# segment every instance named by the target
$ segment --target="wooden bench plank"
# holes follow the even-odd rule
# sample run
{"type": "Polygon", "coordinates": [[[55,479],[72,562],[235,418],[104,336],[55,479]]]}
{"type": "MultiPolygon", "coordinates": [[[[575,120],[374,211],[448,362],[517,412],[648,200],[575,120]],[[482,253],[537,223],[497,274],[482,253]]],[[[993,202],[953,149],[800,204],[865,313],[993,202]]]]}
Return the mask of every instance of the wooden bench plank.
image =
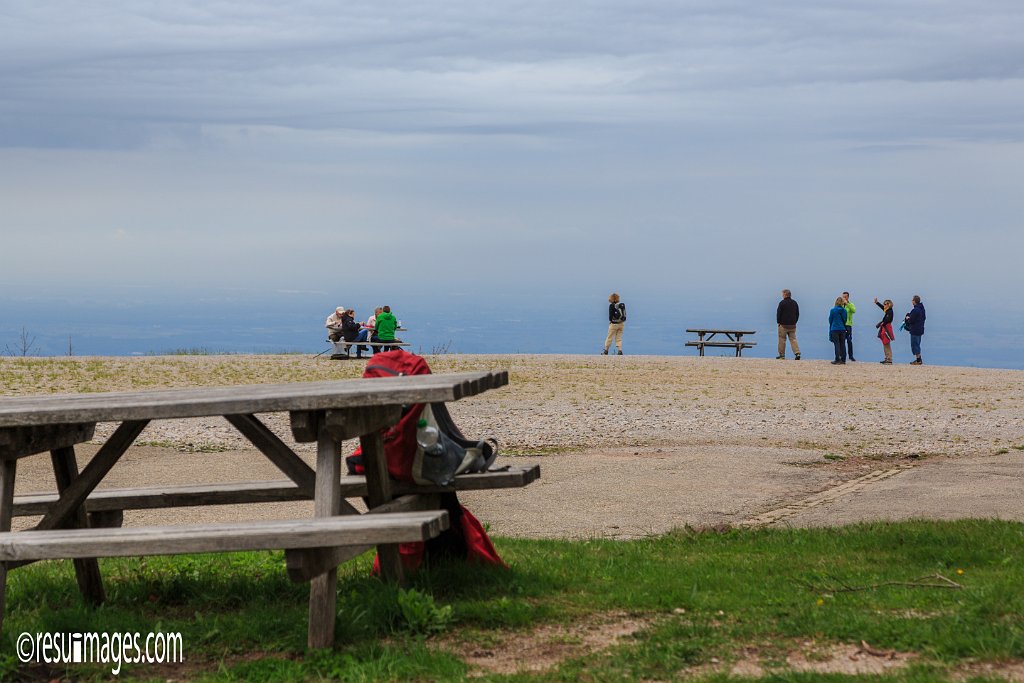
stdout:
{"type": "MultiPolygon", "coordinates": [[[[0,398],[0,428],[112,421],[168,419],[291,411],[311,411],[371,405],[397,405],[452,401],[470,395],[466,390],[467,383],[487,377],[487,387],[504,386],[492,372],[470,372],[381,378],[371,378],[271,385],[254,385],[86,394],[10,397],[0,398]]],[[[5,447],[0,450],[0,457],[6,457],[5,447]]]]}
{"type": "MultiPolygon", "coordinates": [[[[286,551],[286,565],[289,578],[296,583],[309,581],[338,565],[373,549],[372,545],[312,549],[290,549],[286,551]]],[[[377,514],[419,510],[437,510],[440,505],[440,496],[436,494],[413,494],[399,497],[381,506],[371,509],[367,514],[377,514]]]]}
{"type": "Polygon", "coordinates": [[[750,347],[756,346],[757,342],[739,341],[687,341],[685,345],[695,347],[704,346],[733,348],[737,346],[750,347]]]}
{"type": "MultiPolygon", "coordinates": [[[[313,496],[301,490],[290,480],[248,481],[225,484],[186,485],[166,487],[154,487],[95,489],[84,504],[89,514],[126,510],[278,502],[311,501],[313,496]]],[[[392,493],[398,495],[455,491],[497,489],[523,487],[540,478],[540,465],[524,468],[514,467],[503,471],[459,475],[450,487],[423,486],[408,482],[392,482],[392,493]]],[[[14,497],[13,516],[36,516],[44,514],[59,497],[53,493],[30,493],[14,497]]],[[[344,476],[340,478],[342,498],[366,497],[367,493],[365,476],[344,476]]]]}
{"type": "Polygon", "coordinates": [[[8,532],[0,533],[0,561],[158,555],[342,546],[423,541],[434,537],[449,526],[447,511],[435,510],[368,515],[200,525],[196,526],[162,526],[112,529],[86,529],[8,532]]]}

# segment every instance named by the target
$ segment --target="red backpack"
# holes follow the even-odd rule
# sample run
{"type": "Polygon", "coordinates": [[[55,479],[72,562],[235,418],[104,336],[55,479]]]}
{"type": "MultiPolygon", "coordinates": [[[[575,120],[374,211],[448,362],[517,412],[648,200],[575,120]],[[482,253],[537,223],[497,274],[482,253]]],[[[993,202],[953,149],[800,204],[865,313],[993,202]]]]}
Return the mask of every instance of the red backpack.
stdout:
{"type": "MultiPolygon", "coordinates": [[[[385,431],[383,437],[386,461],[390,475],[393,479],[404,481],[415,481],[412,472],[415,453],[417,449],[416,434],[417,424],[425,404],[415,404],[403,408],[402,416],[398,423],[385,431]]],[[[367,365],[363,374],[363,378],[373,378],[431,374],[425,359],[400,349],[374,355],[367,365]]],[[[364,474],[361,446],[346,459],[349,474],[364,474]]]]}
{"type": "MultiPolygon", "coordinates": [[[[494,440],[475,442],[466,439],[455,424],[443,403],[427,405],[421,404],[405,406],[399,422],[383,433],[385,457],[390,476],[396,480],[416,481],[417,453],[419,449],[416,438],[417,425],[423,414],[428,414],[450,446],[476,452],[474,468],[478,471],[487,471],[497,453],[494,440]]],[[[426,542],[400,544],[400,555],[404,568],[415,571],[426,561],[431,562],[446,558],[454,558],[469,562],[505,566],[480,522],[460,504],[455,492],[441,494],[441,506],[449,512],[450,528],[437,537],[426,542]]],[[[430,369],[422,357],[399,350],[376,354],[369,362],[363,374],[364,378],[430,374],[430,369]]],[[[346,458],[349,474],[365,474],[360,447],[346,458]]],[[[379,572],[379,563],[375,560],[374,573],[379,572]]]]}

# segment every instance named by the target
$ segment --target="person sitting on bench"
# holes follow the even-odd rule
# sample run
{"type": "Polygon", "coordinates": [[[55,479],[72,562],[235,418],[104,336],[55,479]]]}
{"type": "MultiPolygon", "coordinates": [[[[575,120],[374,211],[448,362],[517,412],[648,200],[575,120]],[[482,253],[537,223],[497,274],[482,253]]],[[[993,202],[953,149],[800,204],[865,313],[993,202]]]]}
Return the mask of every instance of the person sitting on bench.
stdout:
{"type": "Polygon", "coordinates": [[[335,310],[325,321],[325,326],[328,330],[328,337],[329,341],[334,342],[340,341],[343,335],[343,317],[346,311],[345,307],[339,305],[335,310]]]}
{"type": "MultiPolygon", "coordinates": [[[[354,309],[347,309],[342,317],[342,336],[346,342],[366,342],[369,335],[369,330],[363,329],[361,324],[355,320],[355,313],[354,309]]],[[[361,358],[362,352],[368,348],[360,345],[356,347],[357,354],[356,358],[361,358]]]]}
{"type": "MultiPolygon", "coordinates": [[[[379,314],[376,315],[375,326],[375,330],[371,341],[386,344],[390,342],[401,342],[401,340],[395,337],[395,332],[398,326],[397,319],[392,313],[389,306],[384,306],[379,314]]],[[[398,347],[385,346],[375,346],[373,350],[375,354],[381,351],[391,350],[398,347]]]]}

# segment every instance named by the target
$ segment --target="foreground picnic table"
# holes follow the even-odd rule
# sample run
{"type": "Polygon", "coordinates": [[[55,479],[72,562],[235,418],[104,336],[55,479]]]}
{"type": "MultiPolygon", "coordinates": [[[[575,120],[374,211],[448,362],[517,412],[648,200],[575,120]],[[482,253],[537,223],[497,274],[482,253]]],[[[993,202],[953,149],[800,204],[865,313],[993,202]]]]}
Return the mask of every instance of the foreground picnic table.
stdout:
{"type": "Polygon", "coordinates": [[[0,398],[0,629],[3,621],[7,571],[41,559],[73,559],[80,591],[88,602],[99,605],[106,598],[96,557],[285,549],[288,575],[294,581],[311,581],[308,642],[310,647],[330,647],[334,640],[337,565],[377,546],[384,577],[397,582],[403,578],[397,543],[431,539],[449,526],[448,514],[440,508],[440,494],[450,490],[522,487],[539,477],[538,467],[460,476],[451,487],[426,487],[389,479],[380,431],[398,422],[403,405],[453,401],[508,384],[507,372],[473,372],[455,374],[152,391],[0,398]],[[122,489],[96,488],[151,420],[222,416],[287,476],[287,480],[122,489]],[[122,528],[123,510],[287,501],[314,500],[314,518],[240,523],[122,528]],[[58,492],[13,496],[18,459],[24,457],[49,450],[58,492]],[[255,415],[270,412],[288,412],[295,441],[317,443],[316,470],[311,468],[255,415]],[[93,439],[96,422],[121,422],[80,473],[74,446],[93,439]],[[364,455],[365,477],[341,476],[341,442],[358,437],[364,455]],[[11,533],[12,516],[43,515],[33,530],[11,533]],[[361,515],[345,498],[364,497],[370,512],[361,515]]]}
{"type": "Polygon", "coordinates": [[[721,329],[706,328],[688,328],[686,332],[698,334],[698,340],[687,341],[685,345],[689,347],[698,347],[699,356],[704,357],[705,347],[724,348],[735,348],[735,357],[740,357],[743,349],[755,346],[756,342],[742,340],[744,335],[753,335],[757,331],[749,330],[721,329]],[[719,334],[723,335],[727,338],[714,341],[714,337],[719,334]]]}

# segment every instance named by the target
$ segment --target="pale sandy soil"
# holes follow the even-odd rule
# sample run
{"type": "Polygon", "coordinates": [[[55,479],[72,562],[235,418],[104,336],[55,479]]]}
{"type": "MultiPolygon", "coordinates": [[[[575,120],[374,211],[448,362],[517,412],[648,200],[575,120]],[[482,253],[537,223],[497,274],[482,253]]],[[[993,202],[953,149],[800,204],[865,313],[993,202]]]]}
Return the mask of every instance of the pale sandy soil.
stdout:
{"type": "MultiPolygon", "coordinates": [[[[842,512],[854,498],[863,503],[872,490],[912,480],[918,496],[942,488],[949,475],[959,479],[945,489],[974,515],[1017,517],[1016,507],[1006,508],[998,493],[972,506],[962,502],[986,487],[985,476],[997,476],[1010,491],[1024,458],[1024,372],[931,366],[915,367],[858,363],[836,368],[825,362],[721,358],[496,355],[428,357],[435,372],[506,368],[511,374],[510,386],[453,404],[452,413],[467,435],[495,435],[509,454],[543,465],[543,481],[524,490],[465,496],[500,534],[637,536],[687,524],[739,523],[783,506],[801,504],[778,518],[780,523],[816,524],[886,516],[903,495],[896,489],[858,516],[844,517],[842,512]],[[844,496],[820,495],[865,475],[868,479],[839,490],[844,496]],[[891,472],[899,477],[872,477],[871,472],[891,472]]],[[[364,363],[302,356],[179,356],[132,358],[0,359],[0,393],[8,395],[318,380],[360,376],[364,363]]],[[[278,474],[222,418],[151,423],[139,440],[147,447],[125,457],[104,485],[151,484],[180,481],[277,478],[278,474]]],[[[27,459],[18,490],[51,488],[45,457],[27,459]]],[[[266,415],[264,419],[290,443],[285,415],[266,415]]],[[[253,515],[253,511],[217,509],[220,516],[253,515]]],[[[310,445],[296,445],[303,458],[312,456],[310,445]]],[[[97,442],[115,426],[99,425],[97,442]]],[[[907,501],[908,516],[922,507],[907,501]]],[[[949,501],[937,501],[937,508],[956,507],[949,501]]]]}

